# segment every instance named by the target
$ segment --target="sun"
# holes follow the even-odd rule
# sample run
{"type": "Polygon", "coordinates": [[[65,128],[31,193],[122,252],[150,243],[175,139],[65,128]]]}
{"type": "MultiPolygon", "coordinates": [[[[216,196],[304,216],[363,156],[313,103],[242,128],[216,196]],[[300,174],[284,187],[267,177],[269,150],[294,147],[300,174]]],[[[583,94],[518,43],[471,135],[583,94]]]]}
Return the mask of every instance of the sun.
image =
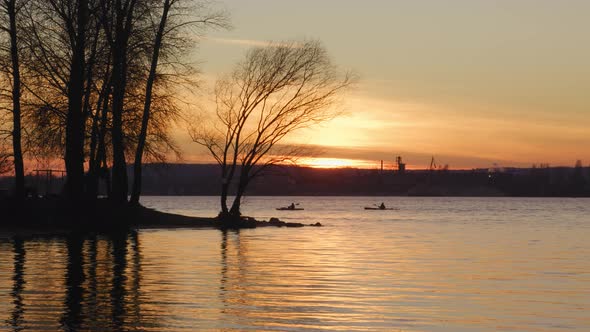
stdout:
{"type": "Polygon", "coordinates": [[[298,163],[299,165],[304,166],[315,168],[362,168],[367,166],[365,161],[358,160],[352,159],[330,158],[309,158],[300,159],[298,163]]]}

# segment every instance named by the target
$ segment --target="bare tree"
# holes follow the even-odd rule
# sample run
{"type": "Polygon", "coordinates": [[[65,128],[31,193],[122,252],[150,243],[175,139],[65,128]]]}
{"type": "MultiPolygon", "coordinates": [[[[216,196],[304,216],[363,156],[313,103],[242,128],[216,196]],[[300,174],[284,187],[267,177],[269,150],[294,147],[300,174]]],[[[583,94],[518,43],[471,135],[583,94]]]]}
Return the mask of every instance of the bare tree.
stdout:
{"type": "Polygon", "coordinates": [[[183,0],[164,0],[162,7],[162,14],[160,18],[154,38],[150,66],[145,89],[144,104],[140,132],[138,137],[137,148],[135,154],[133,181],[130,204],[139,204],[139,200],[141,192],[142,174],[142,165],[148,130],[151,113],[154,84],[157,78],[160,55],[165,38],[169,37],[174,40],[169,45],[179,53],[183,53],[178,49],[184,44],[182,36],[179,37],[179,30],[183,30],[189,27],[193,27],[199,31],[205,28],[212,27],[223,28],[228,26],[227,17],[224,12],[209,12],[204,3],[199,3],[199,5],[190,9],[201,12],[192,19],[187,19],[173,20],[178,17],[178,13],[171,13],[171,9],[180,12],[185,11],[190,8],[182,6],[183,0]]]}
{"type": "MultiPolygon", "coordinates": [[[[23,147],[30,157],[58,162],[64,159],[68,177],[65,193],[72,199],[97,197],[100,179],[105,179],[109,188],[110,179],[109,168],[112,168],[113,190],[107,190],[114,201],[124,203],[127,199],[127,162],[135,156],[137,186],[134,190],[134,200],[138,199],[141,188],[141,163],[145,160],[164,160],[168,155],[180,153],[169,130],[181,112],[178,91],[194,82],[195,67],[187,59],[195,44],[195,37],[201,34],[205,27],[227,25],[227,14],[212,10],[212,2],[205,0],[0,0],[0,15],[6,19],[0,22],[0,64],[1,70],[0,97],[0,137],[7,142],[14,136],[14,142],[20,142],[20,131],[12,128],[22,128],[23,147]],[[12,121],[16,121],[22,117],[22,125],[12,121]],[[86,161],[88,174],[84,174],[86,161]]],[[[14,168],[18,177],[18,159],[22,159],[22,153],[16,147],[5,152],[15,157],[14,168]]]]}
{"type": "Polygon", "coordinates": [[[220,166],[222,179],[221,190],[221,219],[231,223],[239,219],[241,200],[251,180],[262,173],[269,166],[284,162],[298,153],[300,147],[279,148],[278,144],[288,135],[299,129],[331,119],[341,113],[332,107],[340,94],[350,87],[354,80],[350,73],[341,73],[331,62],[326,51],[318,41],[276,43],[251,49],[247,54],[245,60],[238,64],[230,76],[217,82],[215,90],[216,107],[212,125],[191,129],[191,135],[193,140],[207,149],[220,166]],[[235,184],[237,188],[235,198],[229,209],[227,202],[230,186],[235,184]]]}
{"type": "Polygon", "coordinates": [[[17,22],[17,16],[27,1],[7,0],[2,0],[0,7],[3,11],[4,17],[8,19],[8,26],[0,26],[0,29],[5,31],[9,35],[10,43],[10,69],[5,72],[9,72],[12,79],[12,89],[11,93],[12,105],[12,130],[11,134],[12,142],[12,153],[15,178],[15,196],[18,198],[24,198],[25,193],[24,174],[24,165],[23,161],[21,121],[21,80],[20,69],[19,46],[17,22]]]}
{"type": "Polygon", "coordinates": [[[128,183],[125,154],[125,148],[123,128],[123,116],[124,106],[128,77],[128,68],[129,42],[135,23],[134,18],[137,0],[116,0],[113,7],[109,6],[111,1],[103,0],[103,15],[108,15],[114,17],[113,27],[108,20],[104,20],[105,24],[104,27],[107,32],[107,37],[112,49],[113,66],[111,82],[112,86],[112,130],[113,166],[112,178],[113,188],[112,199],[119,203],[127,202],[128,183]]]}
{"type": "MultiPolygon", "coordinates": [[[[66,18],[65,22],[70,32],[73,53],[71,59],[69,71],[68,92],[68,110],[66,118],[66,137],[65,162],[67,175],[66,190],[69,199],[74,200],[78,200],[84,196],[84,119],[84,111],[83,106],[86,60],[85,56],[86,48],[86,37],[89,15],[88,0],[76,0],[75,14],[66,18]]],[[[59,11],[61,7],[53,6],[59,11]]]]}
{"type": "Polygon", "coordinates": [[[23,64],[27,74],[22,84],[27,95],[24,101],[24,120],[33,120],[26,124],[33,133],[31,138],[37,140],[32,144],[43,147],[31,150],[47,152],[52,150],[58,152],[55,157],[64,157],[67,176],[65,194],[70,200],[77,201],[84,197],[85,119],[86,79],[89,23],[96,18],[90,13],[90,6],[95,7],[95,0],[54,0],[40,1],[30,0],[23,15],[26,23],[21,30],[22,39],[26,52],[23,64]]]}

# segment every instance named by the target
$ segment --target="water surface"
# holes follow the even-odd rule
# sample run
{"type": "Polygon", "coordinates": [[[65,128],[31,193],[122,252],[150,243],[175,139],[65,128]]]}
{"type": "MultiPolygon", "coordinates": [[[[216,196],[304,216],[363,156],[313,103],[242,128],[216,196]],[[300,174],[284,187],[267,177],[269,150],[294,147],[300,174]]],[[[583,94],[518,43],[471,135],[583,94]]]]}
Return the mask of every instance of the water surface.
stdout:
{"type": "MultiPolygon", "coordinates": [[[[253,197],[245,201],[244,213],[257,217],[279,216],[282,220],[309,223],[321,222],[326,227],[297,229],[267,228],[224,233],[216,230],[159,230],[137,231],[124,234],[21,238],[0,233],[0,330],[96,330],[190,331],[201,330],[228,331],[258,330],[301,331],[590,331],[590,199],[306,197],[285,198],[253,197]],[[365,211],[362,207],[382,202],[400,209],[396,211],[365,211]],[[277,211],[273,208],[299,202],[306,211],[277,211]]],[[[214,197],[146,197],[143,204],[162,210],[198,216],[216,215],[218,202],[214,197]]]]}

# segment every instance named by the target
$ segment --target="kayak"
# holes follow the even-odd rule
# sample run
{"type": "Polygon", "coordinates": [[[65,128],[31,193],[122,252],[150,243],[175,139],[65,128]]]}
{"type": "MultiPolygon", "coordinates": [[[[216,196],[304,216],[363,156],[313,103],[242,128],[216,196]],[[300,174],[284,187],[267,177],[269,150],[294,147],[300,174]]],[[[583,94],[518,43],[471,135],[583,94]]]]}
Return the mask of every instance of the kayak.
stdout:
{"type": "Polygon", "coordinates": [[[304,208],[292,208],[286,207],[282,207],[280,208],[276,208],[276,210],[283,211],[295,211],[304,210],[304,208]]]}
{"type": "Polygon", "coordinates": [[[397,208],[384,208],[384,209],[376,207],[364,207],[365,210],[400,210],[397,208]]]}

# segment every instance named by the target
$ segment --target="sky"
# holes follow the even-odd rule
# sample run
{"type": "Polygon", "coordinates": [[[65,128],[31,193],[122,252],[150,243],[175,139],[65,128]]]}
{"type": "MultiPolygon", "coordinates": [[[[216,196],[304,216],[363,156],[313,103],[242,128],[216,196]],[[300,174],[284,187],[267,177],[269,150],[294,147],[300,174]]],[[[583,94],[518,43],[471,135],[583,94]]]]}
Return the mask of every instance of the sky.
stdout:
{"type": "MultiPolygon", "coordinates": [[[[325,165],[377,165],[381,159],[390,166],[400,154],[411,169],[427,167],[433,156],[438,164],[449,164],[451,169],[499,166],[529,166],[540,163],[573,166],[578,158],[590,164],[590,19],[590,1],[506,0],[485,1],[469,0],[412,0],[404,1],[382,0],[224,0],[216,5],[230,12],[233,29],[208,32],[196,53],[205,83],[210,83],[231,69],[249,47],[261,45],[268,41],[300,40],[305,38],[321,40],[335,63],[343,69],[357,72],[360,82],[340,106],[345,110],[345,115],[321,126],[296,133],[289,138],[291,142],[321,145],[325,165]]],[[[202,151],[185,137],[180,137],[187,160],[202,158],[202,151]]]]}

